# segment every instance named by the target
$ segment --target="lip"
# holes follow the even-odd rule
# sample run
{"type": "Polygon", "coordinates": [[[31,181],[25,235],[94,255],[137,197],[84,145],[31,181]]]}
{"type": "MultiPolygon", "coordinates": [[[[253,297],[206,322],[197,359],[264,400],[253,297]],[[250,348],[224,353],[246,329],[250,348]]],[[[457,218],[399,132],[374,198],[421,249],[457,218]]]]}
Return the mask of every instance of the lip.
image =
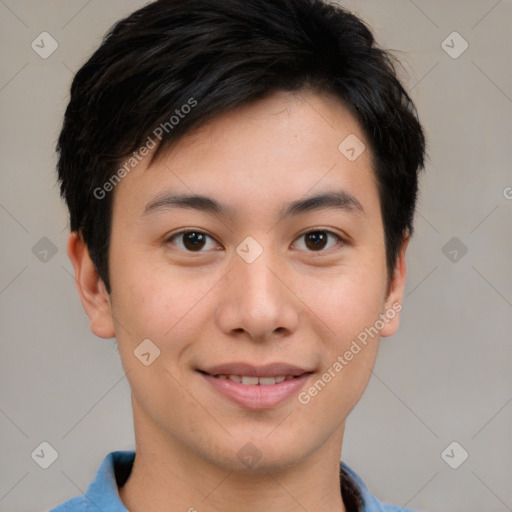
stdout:
{"type": "Polygon", "coordinates": [[[303,368],[285,363],[275,363],[259,366],[254,366],[250,364],[239,362],[241,363],[233,363],[223,364],[208,368],[201,369],[199,370],[212,375],[235,375],[246,376],[269,377],[285,376],[290,375],[297,377],[302,375],[305,373],[311,373],[312,370],[307,370],[303,368]]]}
{"type": "Polygon", "coordinates": [[[298,392],[305,384],[312,372],[298,367],[280,363],[257,367],[243,363],[221,365],[198,371],[205,380],[216,392],[242,407],[255,410],[267,409],[277,406],[298,392]],[[247,376],[270,377],[293,375],[293,379],[270,385],[247,385],[226,379],[219,379],[213,375],[234,375],[247,376]]]}

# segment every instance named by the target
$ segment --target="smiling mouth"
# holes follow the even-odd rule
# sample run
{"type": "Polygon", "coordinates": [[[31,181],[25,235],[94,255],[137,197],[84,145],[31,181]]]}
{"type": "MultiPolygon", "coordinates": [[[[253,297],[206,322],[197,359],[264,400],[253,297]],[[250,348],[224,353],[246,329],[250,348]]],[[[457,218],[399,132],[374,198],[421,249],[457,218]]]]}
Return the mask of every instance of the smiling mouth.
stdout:
{"type": "Polygon", "coordinates": [[[203,370],[198,371],[215,392],[247,410],[262,410],[269,409],[279,406],[298,392],[306,383],[313,372],[285,365],[273,365],[258,368],[247,365],[226,365],[210,369],[210,373],[203,370]],[[225,373],[230,370],[237,373],[225,373]],[[246,376],[242,373],[252,373],[246,376]]]}
{"type": "Polygon", "coordinates": [[[249,386],[268,386],[278,384],[285,381],[292,380],[301,376],[302,375],[284,375],[272,377],[263,377],[253,376],[235,375],[221,374],[213,375],[205,371],[201,371],[203,374],[223,380],[229,380],[234,382],[243,384],[249,386]]]}

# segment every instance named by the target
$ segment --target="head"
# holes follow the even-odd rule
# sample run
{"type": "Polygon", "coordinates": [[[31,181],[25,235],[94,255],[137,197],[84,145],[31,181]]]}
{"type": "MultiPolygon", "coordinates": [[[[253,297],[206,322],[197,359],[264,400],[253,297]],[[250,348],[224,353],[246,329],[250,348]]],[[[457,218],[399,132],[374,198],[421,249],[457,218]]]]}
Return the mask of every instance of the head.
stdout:
{"type": "Polygon", "coordinates": [[[98,337],[117,337],[121,357],[131,385],[137,426],[163,434],[199,457],[232,468],[241,463],[234,455],[250,440],[274,467],[307,457],[334,436],[366,387],[377,352],[378,339],[396,332],[405,276],[405,250],[412,231],[419,171],[424,166],[425,140],[413,103],[398,80],[392,55],[377,46],[370,31],[358,18],[338,6],[314,0],[157,0],[116,24],[75,76],[58,146],[60,188],[69,208],[72,232],[68,246],[84,306],[98,337]],[[282,361],[306,372],[302,399],[286,400],[279,406],[244,406],[219,394],[207,373],[232,372],[215,366],[242,361],[258,367],[282,361]],[[160,355],[146,367],[134,354],[143,340],[151,340],[149,353],[160,355]],[[294,419],[267,437],[268,432],[292,411],[294,419]],[[180,203],[170,195],[197,196],[180,203]]]}

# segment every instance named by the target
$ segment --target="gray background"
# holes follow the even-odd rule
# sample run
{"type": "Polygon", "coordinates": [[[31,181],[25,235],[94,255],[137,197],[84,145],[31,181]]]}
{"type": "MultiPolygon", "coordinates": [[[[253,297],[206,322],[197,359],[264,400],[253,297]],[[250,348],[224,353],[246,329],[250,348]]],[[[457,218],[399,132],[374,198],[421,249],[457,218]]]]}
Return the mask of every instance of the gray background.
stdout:
{"type": "MultiPolygon", "coordinates": [[[[415,233],[408,255],[408,282],[400,333],[383,341],[377,366],[364,398],[348,420],[343,456],[381,499],[425,511],[501,512],[512,509],[512,314],[512,172],[512,73],[510,64],[512,8],[511,0],[386,0],[348,1],[343,3],[370,23],[383,47],[400,50],[404,80],[415,101],[428,136],[430,159],[423,180],[415,233]],[[455,440],[470,454],[458,469],[452,469],[440,455],[455,440]],[[456,59],[464,41],[452,36],[447,41],[451,57],[441,44],[455,30],[470,46],[456,59]]],[[[55,146],[72,76],[113,22],[142,5],[143,1],[100,0],[0,0],[1,52],[2,60],[0,81],[1,155],[0,221],[3,247],[0,271],[1,343],[0,370],[0,512],[43,511],[85,490],[108,451],[134,448],[129,389],[113,341],[98,339],[91,333],[77,294],[65,248],[68,233],[67,214],[55,183],[55,146]],[[30,46],[42,31],[48,31],[60,46],[51,56],[43,60],[30,46]],[[30,456],[44,440],[58,451],[58,459],[45,471],[30,456]]],[[[448,450],[451,465],[461,461],[461,449],[448,450]]]]}

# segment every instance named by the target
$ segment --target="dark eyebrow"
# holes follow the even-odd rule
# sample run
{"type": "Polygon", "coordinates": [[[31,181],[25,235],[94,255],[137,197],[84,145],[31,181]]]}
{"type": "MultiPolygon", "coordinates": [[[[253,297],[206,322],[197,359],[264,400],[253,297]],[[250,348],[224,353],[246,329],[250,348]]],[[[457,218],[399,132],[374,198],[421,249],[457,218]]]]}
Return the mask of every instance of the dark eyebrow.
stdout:
{"type": "Polygon", "coordinates": [[[365,214],[365,212],[360,202],[352,195],[347,192],[341,190],[318,194],[299,200],[293,202],[286,206],[281,212],[283,218],[313,210],[324,209],[337,209],[365,214]]]}
{"type": "MultiPolygon", "coordinates": [[[[351,212],[365,213],[361,203],[352,195],[344,191],[334,191],[319,194],[295,201],[284,207],[280,212],[280,216],[284,218],[289,216],[296,215],[309,211],[328,208],[339,209],[351,212]]],[[[234,212],[230,207],[226,206],[211,198],[201,195],[173,194],[166,194],[156,198],[146,205],[143,215],[158,211],[174,208],[184,208],[193,209],[214,214],[217,216],[234,217],[234,212]]]]}
{"type": "Polygon", "coordinates": [[[224,216],[228,217],[233,215],[233,213],[229,207],[222,205],[217,201],[206,196],[200,195],[174,194],[165,194],[156,198],[147,204],[144,210],[143,215],[162,210],[173,208],[184,208],[193,209],[210,213],[220,216],[224,216]]]}

